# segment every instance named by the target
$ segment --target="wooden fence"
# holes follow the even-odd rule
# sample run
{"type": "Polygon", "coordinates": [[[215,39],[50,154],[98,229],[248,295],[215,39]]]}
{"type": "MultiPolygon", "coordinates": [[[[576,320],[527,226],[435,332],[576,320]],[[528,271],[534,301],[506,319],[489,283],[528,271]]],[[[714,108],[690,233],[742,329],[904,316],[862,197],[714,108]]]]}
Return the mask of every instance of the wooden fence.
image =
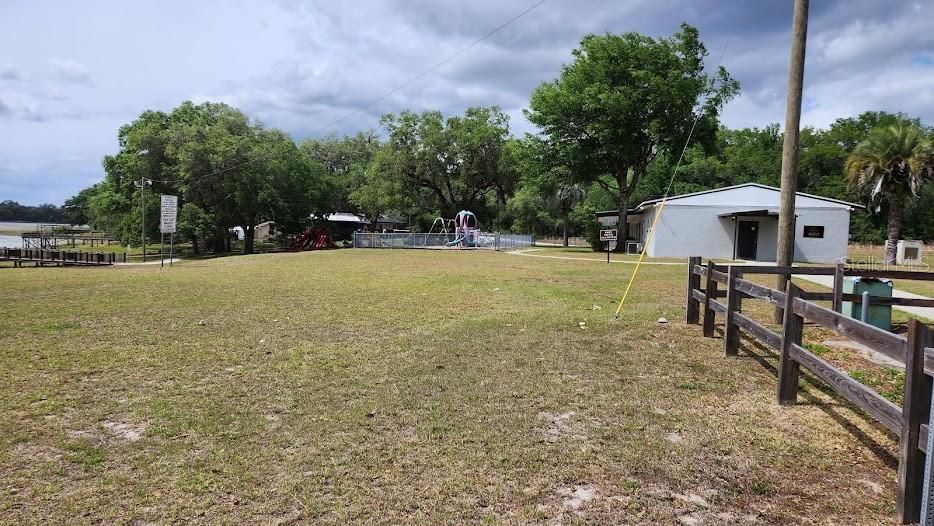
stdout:
{"type": "MultiPolygon", "coordinates": [[[[899,437],[897,488],[897,509],[899,520],[904,524],[919,522],[923,487],[923,476],[934,367],[934,330],[915,319],[909,320],[907,337],[890,333],[839,313],[843,301],[862,302],[862,296],[842,293],[843,276],[850,275],[885,278],[934,280],[934,273],[924,272],[845,269],[841,264],[835,267],[799,267],[721,266],[710,262],[702,266],[700,258],[691,257],[688,266],[687,303],[686,322],[697,324],[703,310],[703,332],[706,337],[713,337],[717,314],[722,314],[724,321],[724,354],[730,356],[738,354],[741,331],[779,353],[777,402],[782,405],[795,405],[797,398],[800,372],[802,367],[899,437]],[[807,350],[802,344],[805,321],[823,327],[904,364],[905,378],[903,405],[898,406],[828,362],[807,350]],[[742,313],[743,299],[760,300],[784,309],[782,333],[778,333],[742,313]],[[833,292],[805,292],[790,280],[793,274],[834,275],[833,292]],[[789,277],[787,290],[779,291],[742,279],[752,274],[782,274],[789,277]],[[819,305],[814,301],[831,301],[832,309],[819,305]]],[[[934,300],[872,297],[869,304],[904,305],[934,307],[934,300]]]]}
{"type": "MultiPolygon", "coordinates": [[[[25,263],[32,263],[37,266],[52,265],[70,265],[95,266],[112,265],[118,261],[118,255],[112,252],[100,252],[94,253],[90,252],[32,249],[0,248],[0,261],[10,261],[17,267],[21,267],[25,263]]],[[[121,257],[122,261],[126,263],[126,254],[122,252],[121,257]]]]}

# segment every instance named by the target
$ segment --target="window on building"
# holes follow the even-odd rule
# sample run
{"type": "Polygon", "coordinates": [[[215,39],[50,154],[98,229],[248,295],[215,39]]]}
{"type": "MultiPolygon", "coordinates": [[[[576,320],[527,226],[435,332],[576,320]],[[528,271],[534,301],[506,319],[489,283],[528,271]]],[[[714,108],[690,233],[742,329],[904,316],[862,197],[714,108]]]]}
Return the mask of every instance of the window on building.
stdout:
{"type": "Polygon", "coordinates": [[[806,238],[824,238],[824,226],[812,225],[805,225],[804,227],[803,236],[806,238]]]}

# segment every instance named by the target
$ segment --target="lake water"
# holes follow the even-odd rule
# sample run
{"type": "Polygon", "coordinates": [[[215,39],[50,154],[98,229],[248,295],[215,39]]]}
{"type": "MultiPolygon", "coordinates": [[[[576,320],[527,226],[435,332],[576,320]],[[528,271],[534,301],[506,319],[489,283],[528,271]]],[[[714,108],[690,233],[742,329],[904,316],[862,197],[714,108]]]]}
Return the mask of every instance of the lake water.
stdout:
{"type": "Polygon", "coordinates": [[[8,235],[0,234],[0,247],[11,248],[22,248],[22,238],[19,236],[12,236],[8,235]]]}
{"type": "Polygon", "coordinates": [[[22,237],[14,233],[21,232],[26,232],[37,231],[41,225],[68,226],[68,225],[49,223],[10,222],[4,222],[0,221],[0,247],[13,248],[22,248],[22,237]]]}

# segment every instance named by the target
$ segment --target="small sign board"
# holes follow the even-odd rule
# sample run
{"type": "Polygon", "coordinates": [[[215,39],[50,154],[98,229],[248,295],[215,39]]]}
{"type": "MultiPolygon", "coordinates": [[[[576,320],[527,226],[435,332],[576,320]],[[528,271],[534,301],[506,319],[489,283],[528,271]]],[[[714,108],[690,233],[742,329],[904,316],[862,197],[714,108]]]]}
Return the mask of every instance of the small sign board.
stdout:
{"type": "Polygon", "coordinates": [[[613,241],[617,240],[617,229],[600,229],[600,241],[606,242],[613,241]]]}
{"type": "Polygon", "coordinates": [[[161,212],[160,229],[161,233],[176,233],[177,213],[177,208],[178,200],[177,196],[171,195],[161,195],[161,212]]]}
{"type": "Polygon", "coordinates": [[[824,238],[824,226],[810,225],[805,225],[803,231],[803,237],[810,238],[824,238]]]}

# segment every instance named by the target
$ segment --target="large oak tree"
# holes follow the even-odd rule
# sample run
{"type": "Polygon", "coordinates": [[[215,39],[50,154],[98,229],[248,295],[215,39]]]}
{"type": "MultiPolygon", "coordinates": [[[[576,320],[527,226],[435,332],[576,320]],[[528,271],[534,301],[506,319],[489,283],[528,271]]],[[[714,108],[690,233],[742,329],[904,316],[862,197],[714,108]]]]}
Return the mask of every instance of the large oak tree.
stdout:
{"type": "MultiPolygon", "coordinates": [[[[670,37],[657,39],[635,33],[596,35],[587,35],[573,52],[574,62],[565,66],[556,80],[542,84],[533,92],[527,117],[542,130],[559,156],[561,163],[570,168],[580,181],[598,183],[616,195],[620,229],[626,224],[629,198],[658,152],[678,150],[685,144],[697,117],[696,137],[711,137],[716,129],[718,115],[724,103],[738,93],[739,85],[722,66],[710,75],[705,71],[704,62],[707,52],[695,28],[682,23],[681,30],[670,37]]],[[[623,229],[618,238],[624,241],[626,233],[623,229]]],[[[624,243],[618,243],[617,250],[624,249],[624,243]]]]}
{"type": "Polygon", "coordinates": [[[385,115],[381,122],[389,136],[368,169],[366,184],[350,197],[364,209],[403,210],[420,207],[437,210],[445,217],[452,217],[461,209],[481,210],[490,200],[502,207],[515,188],[516,174],[509,160],[509,140],[508,116],[497,107],[468,108],[463,116],[443,117],[440,112],[430,111],[419,114],[407,111],[385,115]]]}

